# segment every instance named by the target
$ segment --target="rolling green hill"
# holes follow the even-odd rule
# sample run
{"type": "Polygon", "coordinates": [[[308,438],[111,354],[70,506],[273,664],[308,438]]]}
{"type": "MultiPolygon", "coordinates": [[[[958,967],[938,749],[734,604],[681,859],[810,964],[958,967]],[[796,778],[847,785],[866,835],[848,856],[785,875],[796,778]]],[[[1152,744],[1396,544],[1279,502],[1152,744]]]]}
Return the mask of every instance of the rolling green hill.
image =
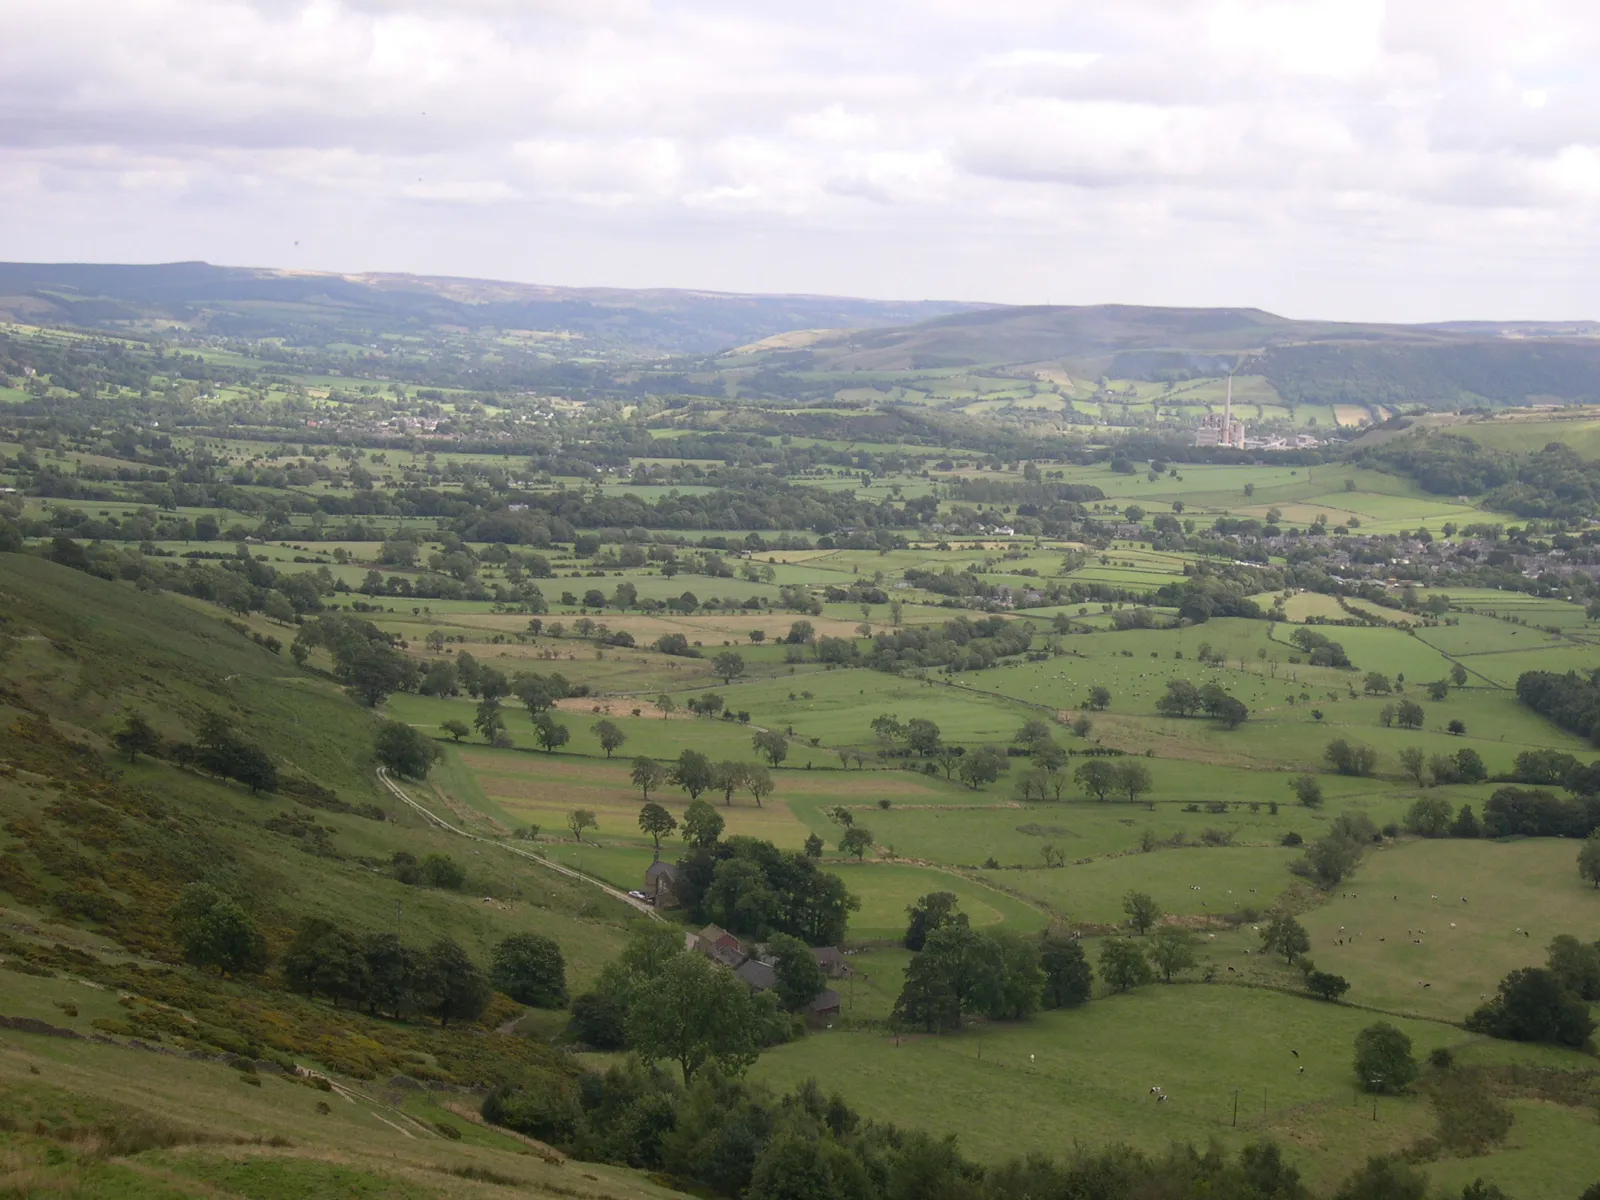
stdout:
{"type": "Polygon", "coordinates": [[[1404,326],[1288,319],[1255,309],[1098,306],[993,308],[940,316],[912,326],[841,334],[818,340],[794,355],[812,370],[894,372],[1049,363],[1067,366],[1073,374],[1137,380],[1172,380],[1223,374],[1248,360],[1285,400],[1298,405],[1411,404],[1445,407],[1483,403],[1518,404],[1550,399],[1595,400],[1600,351],[1589,324],[1495,326],[1491,323],[1404,326]]]}

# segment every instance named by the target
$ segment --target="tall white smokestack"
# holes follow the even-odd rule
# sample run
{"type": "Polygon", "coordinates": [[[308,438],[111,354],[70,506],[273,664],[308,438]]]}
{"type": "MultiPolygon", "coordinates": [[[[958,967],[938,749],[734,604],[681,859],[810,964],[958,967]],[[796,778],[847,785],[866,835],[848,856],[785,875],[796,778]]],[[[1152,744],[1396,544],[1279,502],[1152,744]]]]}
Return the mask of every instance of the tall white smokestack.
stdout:
{"type": "Polygon", "coordinates": [[[1232,373],[1227,374],[1225,401],[1225,416],[1222,443],[1228,446],[1232,445],[1231,391],[1232,373]]]}

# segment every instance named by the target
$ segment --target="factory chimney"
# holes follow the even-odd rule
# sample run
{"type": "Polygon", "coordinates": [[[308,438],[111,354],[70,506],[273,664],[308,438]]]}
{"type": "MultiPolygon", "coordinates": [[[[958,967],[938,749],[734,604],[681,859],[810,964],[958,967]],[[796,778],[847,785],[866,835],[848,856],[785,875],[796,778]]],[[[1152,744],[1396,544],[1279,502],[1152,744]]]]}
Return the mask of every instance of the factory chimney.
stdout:
{"type": "Polygon", "coordinates": [[[1232,446],[1231,389],[1232,375],[1230,371],[1226,380],[1225,409],[1222,444],[1232,446]]]}

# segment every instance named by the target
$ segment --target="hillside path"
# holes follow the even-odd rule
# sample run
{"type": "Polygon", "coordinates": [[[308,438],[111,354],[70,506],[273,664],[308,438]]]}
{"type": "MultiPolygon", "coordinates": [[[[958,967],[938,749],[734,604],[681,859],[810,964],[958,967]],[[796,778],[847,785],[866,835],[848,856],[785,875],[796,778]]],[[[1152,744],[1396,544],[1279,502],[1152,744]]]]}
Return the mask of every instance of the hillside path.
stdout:
{"type": "Polygon", "coordinates": [[[476,835],[445,820],[418,802],[390,777],[386,769],[380,766],[376,771],[380,782],[398,799],[437,827],[460,836],[515,854],[555,872],[591,885],[654,919],[662,919],[653,907],[595,878],[521,848],[476,835]]]}

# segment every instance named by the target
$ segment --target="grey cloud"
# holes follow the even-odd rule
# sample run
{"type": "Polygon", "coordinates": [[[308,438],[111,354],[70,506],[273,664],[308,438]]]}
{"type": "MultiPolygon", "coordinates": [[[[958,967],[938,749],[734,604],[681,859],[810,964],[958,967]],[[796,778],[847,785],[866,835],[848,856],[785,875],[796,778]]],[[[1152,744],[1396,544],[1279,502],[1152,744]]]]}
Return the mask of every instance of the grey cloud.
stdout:
{"type": "MultiPolygon", "coordinates": [[[[316,225],[318,246],[365,260],[286,264],[504,273],[579,282],[669,283],[882,293],[884,279],[943,295],[1042,300],[1051,263],[1067,265],[1080,286],[1153,302],[1209,277],[1215,261],[1242,261],[1267,294],[1230,297],[1253,304],[1327,284],[1342,302],[1360,299],[1346,272],[1366,272],[1383,303],[1438,303],[1417,273],[1468,257],[1486,263],[1485,305],[1517,286],[1517,247],[1537,262],[1550,239],[1600,250],[1587,218],[1599,196],[1600,90],[1586,71],[1600,45],[1600,18],[1586,0],[1530,0],[1509,23],[1503,0],[1128,0],[1092,6],[1069,0],[825,0],[785,7],[701,0],[54,0],[13,13],[0,49],[0,256],[211,257],[226,261],[280,262],[294,226],[316,225]],[[1249,226],[1274,245],[1274,256],[1239,259],[1236,241],[1249,226]],[[1382,261],[1353,249],[1362,237],[1390,248],[1382,261]],[[762,250],[739,259],[721,249],[749,238],[762,250]]],[[[1563,281],[1548,302],[1577,294],[1563,281]]]]}

